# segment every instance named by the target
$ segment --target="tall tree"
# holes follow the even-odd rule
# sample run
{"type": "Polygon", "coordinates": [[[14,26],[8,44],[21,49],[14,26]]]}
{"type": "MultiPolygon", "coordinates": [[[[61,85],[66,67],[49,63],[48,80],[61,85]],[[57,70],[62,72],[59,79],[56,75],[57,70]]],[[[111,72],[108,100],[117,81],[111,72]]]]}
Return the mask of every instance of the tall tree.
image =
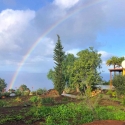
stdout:
{"type": "Polygon", "coordinates": [[[3,89],[6,88],[7,84],[6,85],[5,80],[0,78],[0,91],[1,93],[3,89]]]}
{"type": "Polygon", "coordinates": [[[94,83],[98,83],[102,81],[101,80],[99,69],[101,68],[101,63],[102,61],[100,57],[101,57],[101,54],[98,54],[97,50],[96,52],[91,46],[89,49],[83,50],[77,53],[78,58],[77,59],[74,63],[74,67],[73,65],[70,69],[72,73],[70,77],[70,79],[71,79],[74,86],[78,88],[83,89],[83,87],[89,87],[87,86],[92,87],[90,86],[94,84],[94,83]]]}
{"type": "Polygon", "coordinates": [[[58,40],[55,47],[54,52],[54,57],[53,57],[55,65],[57,66],[54,67],[55,71],[54,82],[54,87],[59,93],[61,95],[64,89],[65,85],[64,75],[63,68],[63,64],[65,53],[64,53],[62,45],[60,39],[59,35],[57,35],[58,39],[58,40]]]}

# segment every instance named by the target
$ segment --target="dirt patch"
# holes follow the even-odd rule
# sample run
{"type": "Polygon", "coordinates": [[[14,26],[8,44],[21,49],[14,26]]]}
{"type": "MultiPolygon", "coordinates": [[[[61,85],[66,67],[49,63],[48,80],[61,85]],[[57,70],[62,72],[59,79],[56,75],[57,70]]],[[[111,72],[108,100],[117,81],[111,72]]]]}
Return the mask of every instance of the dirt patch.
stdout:
{"type": "Polygon", "coordinates": [[[45,94],[47,96],[59,96],[59,95],[58,91],[54,89],[52,89],[48,90],[45,94]]]}
{"type": "Polygon", "coordinates": [[[84,125],[125,125],[125,122],[121,121],[113,120],[103,120],[101,121],[95,121],[91,123],[83,124],[84,125]]]}

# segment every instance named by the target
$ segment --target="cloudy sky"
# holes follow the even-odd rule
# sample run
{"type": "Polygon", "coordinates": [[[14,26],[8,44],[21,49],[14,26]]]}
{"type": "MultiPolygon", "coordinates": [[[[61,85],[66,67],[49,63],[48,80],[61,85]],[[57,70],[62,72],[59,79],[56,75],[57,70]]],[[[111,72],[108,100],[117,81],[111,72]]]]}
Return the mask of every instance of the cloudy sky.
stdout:
{"type": "Polygon", "coordinates": [[[54,65],[53,60],[53,51],[55,44],[57,41],[57,34],[59,34],[61,38],[62,45],[64,46],[64,51],[75,54],[79,51],[87,48],[93,46],[98,52],[102,54],[102,58],[103,62],[102,65],[104,73],[108,73],[108,68],[104,62],[112,56],[125,56],[124,47],[125,49],[125,0],[31,0],[0,0],[0,64],[0,78],[4,78],[8,85],[13,84],[13,88],[19,87],[22,84],[26,84],[30,88],[34,87],[39,88],[53,88],[51,81],[47,80],[46,75],[50,68],[53,68],[54,65]],[[13,77],[16,76],[14,82],[12,83],[13,77]],[[29,50],[33,50],[28,54],[29,50]]]}

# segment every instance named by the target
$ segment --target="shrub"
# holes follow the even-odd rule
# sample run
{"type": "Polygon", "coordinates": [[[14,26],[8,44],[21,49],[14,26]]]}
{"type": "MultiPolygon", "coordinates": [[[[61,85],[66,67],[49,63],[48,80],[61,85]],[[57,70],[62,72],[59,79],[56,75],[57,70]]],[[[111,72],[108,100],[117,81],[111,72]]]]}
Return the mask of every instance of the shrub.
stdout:
{"type": "Polygon", "coordinates": [[[46,103],[54,103],[54,99],[50,97],[46,98],[42,98],[42,102],[43,104],[46,103]]]}
{"type": "Polygon", "coordinates": [[[37,90],[37,94],[40,95],[44,94],[47,90],[45,89],[41,89],[41,88],[37,90]]]}
{"type": "Polygon", "coordinates": [[[33,94],[31,95],[36,95],[38,93],[35,91],[30,92],[33,94]]]}
{"type": "Polygon", "coordinates": [[[9,98],[10,94],[9,92],[5,92],[4,94],[7,98],[8,96],[9,98]]]}
{"type": "Polygon", "coordinates": [[[18,91],[15,91],[16,96],[21,96],[21,91],[17,90],[18,91]]]}
{"type": "Polygon", "coordinates": [[[7,102],[0,100],[0,107],[3,107],[7,105],[7,102]]]}
{"type": "Polygon", "coordinates": [[[28,96],[30,93],[30,91],[24,91],[23,94],[24,96],[28,96]]]}
{"type": "Polygon", "coordinates": [[[34,106],[41,104],[41,100],[40,97],[36,96],[33,96],[29,99],[31,103],[33,103],[34,106]]]}
{"type": "Polygon", "coordinates": [[[113,81],[112,81],[118,96],[123,95],[125,95],[125,76],[121,75],[115,75],[113,79],[113,81]]]}
{"type": "Polygon", "coordinates": [[[116,97],[117,95],[116,91],[112,90],[108,90],[106,94],[112,97],[116,97]]]}
{"type": "Polygon", "coordinates": [[[123,97],[122,102],[122,103],[125,107],[125,97],[123,97]]]}

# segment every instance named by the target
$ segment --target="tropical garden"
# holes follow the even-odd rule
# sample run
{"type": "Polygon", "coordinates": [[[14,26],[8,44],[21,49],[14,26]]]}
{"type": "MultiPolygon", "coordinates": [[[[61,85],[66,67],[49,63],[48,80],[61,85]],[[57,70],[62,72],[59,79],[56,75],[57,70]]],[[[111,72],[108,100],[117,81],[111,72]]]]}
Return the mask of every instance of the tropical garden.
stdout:
{"type": "MultiPolygon", "coordinates": [[[[59,35],[57,35],[58,39],[55,46],[53,59],[55,64],[54,68],[50,69],[47,75],[48,79],[53,82],[54,88],[50,90],[48,90],[41,88],[35,91],[31,91],[25,84],[21,85],[17,90],[11,89],[7,92],[5,92],[6,84],[4,79],[0,79],[0,125],[24,125],[28,124],[33,125],[84,125],[82,124],[89,125],[95,125],[95,122],[100,121],[105,121],[101,124],[97,123],[96,124],[101,125],[107,124],[106,121],[109,120],[115,121],[118,125],[122,125],[125,120],[125,77],[121,74],[115,74],[113,78],[113,85],[116,89],[102,90],[94,85],[101,84],[109,84],[109,81],[103,81],[101,74],[102,70],[101,69],[101,62],[102,64],[101,55],[93,47],[87,48],[89,49],[82,50],[75,56],[69,53],[65,54],[59,35]],[[13,92],[15,95],[10,97],[13,92]]],[[[121,67],[121,63],[124,59],[124,57],[118,57],[112,56],[106,63],[108,66],[113,65],[114,68],[121,67]]]]}

